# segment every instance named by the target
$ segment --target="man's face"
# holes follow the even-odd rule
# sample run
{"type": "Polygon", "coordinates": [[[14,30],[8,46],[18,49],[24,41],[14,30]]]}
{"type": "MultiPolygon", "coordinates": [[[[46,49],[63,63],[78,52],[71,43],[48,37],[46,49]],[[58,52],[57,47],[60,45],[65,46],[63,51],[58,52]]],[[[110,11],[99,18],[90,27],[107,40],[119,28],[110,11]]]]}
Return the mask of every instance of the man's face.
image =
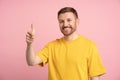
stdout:
{"type": "Polygon", "coordinates": [[[79,21],[78,20],[72,12],[67,12],[65,13],[61,13],[58,18],[60,29],[63,34],[65,35],[63,36],[68,36],[75,32],[76,31],[76,27],[77,27],[79,21]]]}

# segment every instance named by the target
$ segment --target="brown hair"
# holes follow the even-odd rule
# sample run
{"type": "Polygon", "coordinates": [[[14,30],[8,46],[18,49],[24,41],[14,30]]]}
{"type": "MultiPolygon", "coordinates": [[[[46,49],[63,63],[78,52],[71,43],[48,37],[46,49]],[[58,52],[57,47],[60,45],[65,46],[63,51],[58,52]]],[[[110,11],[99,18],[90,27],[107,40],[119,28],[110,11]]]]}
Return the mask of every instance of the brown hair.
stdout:
{"type": "Polygon", "coordinates": [[[72,12],[75,16],[77,19],[78,17],[77,11],[73,8],[71,7],[65,7],[61,9],[58,11],[58,18],[60,14],[68,12],[72,12]]]}

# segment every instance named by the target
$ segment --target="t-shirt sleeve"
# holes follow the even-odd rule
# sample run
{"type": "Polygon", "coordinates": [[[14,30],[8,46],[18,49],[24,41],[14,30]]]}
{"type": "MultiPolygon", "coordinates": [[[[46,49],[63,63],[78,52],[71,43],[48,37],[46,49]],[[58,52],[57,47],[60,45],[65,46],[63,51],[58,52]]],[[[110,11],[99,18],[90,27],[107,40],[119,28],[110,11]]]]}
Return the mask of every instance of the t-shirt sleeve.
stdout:
{"type": "Polygon", "coordinates": [[[92,46],[91,44],[90,50],[90,54],[88,60],[88,68],[89,76],[92,77],[98,76],[102,75],[106,73],[106,71],[101,59],[97,48],[95,44],[93,44],[92,46]]]}
{"type": "Polygon", "coordinates": [[[49,48],[49,44],[47,44],[43,49],[36,53],[37,56],[40,57],[41,61],[42,59],[42,63],[40,64],[39,65],[43,67],[48,61],[49,48]]]}

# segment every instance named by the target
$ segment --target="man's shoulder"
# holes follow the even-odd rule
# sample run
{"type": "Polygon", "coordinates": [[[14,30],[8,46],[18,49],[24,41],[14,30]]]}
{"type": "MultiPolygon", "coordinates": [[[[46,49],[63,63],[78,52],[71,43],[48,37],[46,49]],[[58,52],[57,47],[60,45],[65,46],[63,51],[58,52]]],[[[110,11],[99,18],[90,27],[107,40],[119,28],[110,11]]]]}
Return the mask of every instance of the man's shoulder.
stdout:
{"type": "Polygon", "coordinates": [[[58,44],[61,42],[62,38],[57,38],[48,42],[49,45],[58,44]]]}
{"type": "Polygon", "coordinates": [[[90,44],[95,45],[96,43],[94,41],[87,37],[86,36],[80,35],[80,38],[82,42],[86,44],[90,44]]]}

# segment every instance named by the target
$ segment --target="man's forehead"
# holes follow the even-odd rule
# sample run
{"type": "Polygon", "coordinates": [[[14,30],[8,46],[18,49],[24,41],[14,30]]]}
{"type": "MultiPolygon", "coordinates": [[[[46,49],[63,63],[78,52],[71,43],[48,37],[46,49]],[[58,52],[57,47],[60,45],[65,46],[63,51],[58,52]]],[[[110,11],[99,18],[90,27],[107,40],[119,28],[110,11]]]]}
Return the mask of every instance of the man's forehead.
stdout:
{"type": "Polygon", "coordinates": [[[71,12],[64,12],[66,13],[62,13],[59,15],[59,19],[70,18],[74,18],[75,17],[73,13],[71,12]]]}

